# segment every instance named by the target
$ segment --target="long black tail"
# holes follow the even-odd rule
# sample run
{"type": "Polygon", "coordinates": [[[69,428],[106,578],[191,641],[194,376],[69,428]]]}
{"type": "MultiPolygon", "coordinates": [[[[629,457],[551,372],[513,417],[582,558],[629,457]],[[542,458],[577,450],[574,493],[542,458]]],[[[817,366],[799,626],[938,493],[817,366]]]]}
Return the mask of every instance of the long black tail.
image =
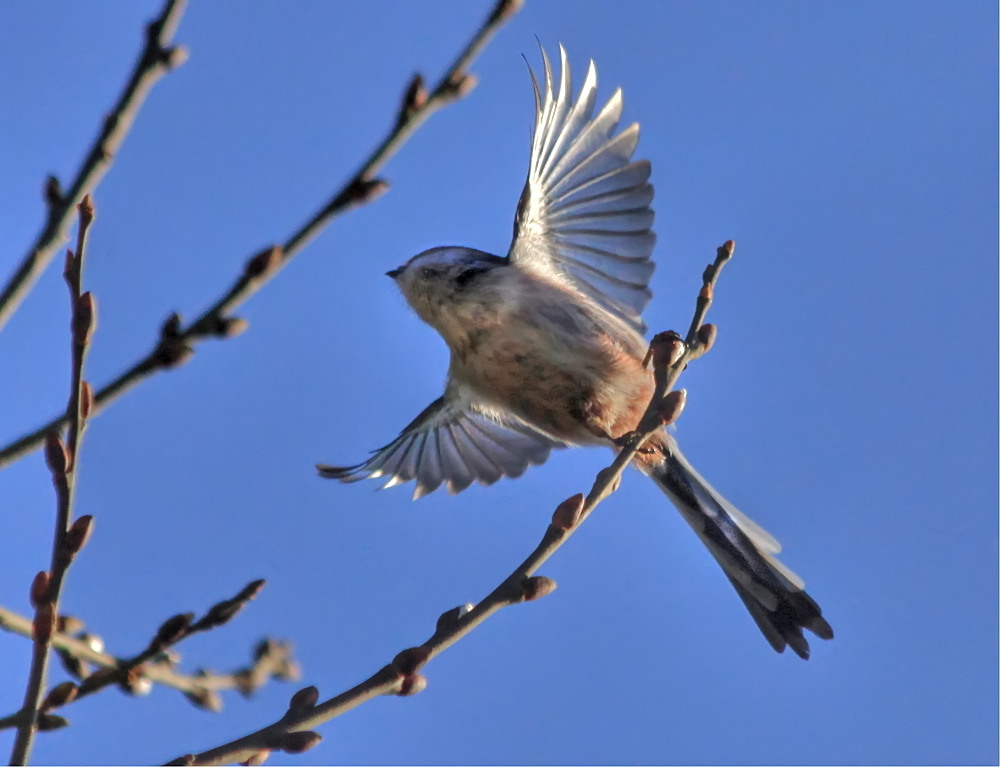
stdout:
{"type": "Polygon", "coordinates": [[[686,460],[671,438],[668,454],[660,464],[642,468],[661,488],[693,528],[723,569],[759,627],[774,649],[782,653],[787,645],[803,659],[809,659],[810,648],[801,630],[806,628],[822,639],[832,639],[833,632],[816,602],[804,592],[802,580],[775,558],[781,547],[772,536],[737,510],[706,482],[686,460]]]}

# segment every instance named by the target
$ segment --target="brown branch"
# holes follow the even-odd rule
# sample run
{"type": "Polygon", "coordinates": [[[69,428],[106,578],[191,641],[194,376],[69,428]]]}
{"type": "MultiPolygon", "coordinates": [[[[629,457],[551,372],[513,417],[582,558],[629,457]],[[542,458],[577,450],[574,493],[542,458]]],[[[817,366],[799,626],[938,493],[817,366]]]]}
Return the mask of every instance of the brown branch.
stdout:
{"type": "MultiPolygon", "coordinates": [[[[419,75],[413,79],[405,92],[392,129],[347,182],[282,244],[267,247],[247,261],[241,274],[224,294],[199,317],[185,327],[176,312],[167,319],[152,350],[96,393],[96,413],[140,382],[155,373],[176,367],[190,359],[195,344],[210,338],[229,338],[246,329],[246,322],[229,314],[268,282],[334,218],[357,206],[370,202],[388,189],[388,183],[375,175],[428,117],[443,107],[467,95],[477,82],[467,70],[472,61],[480,54],[499,27],[520,9],[522,0],[499,0],[490,14],[433,89],[428,94],[419,75]]],[[[37,449],[51,430],[59,428],[66,422],[64,416],[56,418],[0,449],[0,468],[37,449]]]]}
{"type": "Polygon", "coordinates": [[[648,360],[652,360],[656,384],[654,394],[637,430],[625,438],[625,445],[610,466],[600,471],[586,499],[581,493],[566,500],[555,509],[552,520],[534,551],[477,606],[464,605],[440,615],[433,635],[421,645],[403,650],[388,664],[360,684],[320,704],[317,687],[306,687],[292,696],[288,710],[278,721],[236,740],[201,753],[182,755],[167,765],[217,765],[238,762],[260,764],[273,749],[296,754],[315,746],[322,737],[312,729],[375,697],[390,694],[405,696],[423,691],[427,680],[418,672],[427,663],[503,607],[539,598],[556,589],[554,580],[534,574],[573,533],[600,502],[618,488],[622,474],[647,439],[659,429],[677,419],[683,409],[686,395],[683,390],[671,391],[688,362],[706,353],[714,340],[715,327],[704,323],[721,269],[732,256],[735,244],[730,240],[718,249],[715,261],[705,271],[693,319],[686,339],[671,331],[656,335],[650,345],[648,360]]]}
{"type": "Polygon", "coordinates": [[[91,293],[81,293],[82,273],[87,235],[94,216],[94,209],[88,194],[78,205],[79,220],[76,252],[67,251],[64,276],[70,291],[72,350],[72,384],[66,419],[68,423],[65,445],[57,431],[50,432],[46,439],[46,459],[56,491],[57,513],[50,567],[35,577],[30,594],[35,611],[32,628],[33,652],[21,715],[10,761],[14,765],[26,764],[37,731],[40,706],[45,684],[61,589],[68,567],[85,544],[92,527],[92,516],[82,516],[73,523],[72,514],[80,443],[87,419],[93,407],[93,395],[90,387],[82,378],[86,355],[96,323],[96,304],[91,293]]]}
{"type": "MultiPolygon", "coordinates": [[[[264,587],[264,580],[251,582],[233,598],[221,601],[209,609],[201,619],[194,621],[191,613],[174,616],[163,623],[143,651],[129,658],[120,658],[102,652],[103,643],[98,636],[81,634],[82,623],[74,619],[59,618],[63,630],[53,634],[52,641],[66,667],[80,682],[68,681],[54,687],[40,704],[41,729],[55,729],[52,725],[65,726],[66,720],[51,714],[53,710],[114,685],[133,696],[147,694],[155,682],[178,689],[196,706],[212,711],[220,711],[223,703],[217,691],[235,689],[245,696],[250,696],[271,678],[293,680],[298,678],[299,670],[288,643],[275,640],[263,640],[255,647],[251,664],[225,674],[198,671],[191,675],[181,674],[175,669],[180,657],[170,649],[189,636],[226,624],[264,587]],[[99,671],[90,672],[87,663],[99,666],[99,671]]],[[[0,607],[0,628],[31,637],[31,620],[0,607]]],[[[24,710],[0,718],[0,730],[21,725],[24,710]]]]}
{"type": "MultiPolygon", "coordinates": [[[[86,195],[93,192],[112,165],[115,155],[126,137],[148,93],[162,76],[184,62],[187,53],[180,47],[171,47],[170,43],[187,0],[167,0],[159,16],[147,25],[145,44],[134,66],[128,81],[117,102],[104,120],[99,133],[78,171],[67,193],[63,194],[57,179],[51,175],[46,181],[44,192],[48,213],[42,229],[18,268],[0,293],[0,330],[2,328],[51,261],[59,247],[66,241],[75,206],[86,195]]],[[[62,422],[45,427],[43,434],[62,426],[62,422]]]]}

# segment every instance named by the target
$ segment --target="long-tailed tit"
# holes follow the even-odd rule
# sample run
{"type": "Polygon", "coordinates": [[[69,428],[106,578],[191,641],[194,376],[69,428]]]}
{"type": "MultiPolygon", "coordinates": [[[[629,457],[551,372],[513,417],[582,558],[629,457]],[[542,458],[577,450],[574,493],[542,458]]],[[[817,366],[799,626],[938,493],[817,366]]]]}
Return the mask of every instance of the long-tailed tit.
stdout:
{"type": "MultiPolygon", "coordinates": [[[[636,427],[651,397],[654,385],[651,372],[642,365],[647,348],[640,315],[651,297],[653,198],[649,161],[631,161],[639,136],[638,123],[615,133],[623,107],[619,89],[595,116],[596,74],[592,61],[574,103],[566,52],[560,47],[561,75],[557,85],[544,50],[544,95],[532,73],[536,110],[528,177],[517,208],[513,240],[506,258],[458,246],[431,248],[388,272],[418,316],[438,331],[452,351],[446,390],[392,441],[363,463],[348,467],[318,466],[321,476],[347,481],[387,476],[386,487],[416,479],[415,499],[444,485],[455,494],[476,481],[489,485],[504,476],[519,477],[529,465],[544,463],[553,447],[609,444],[636,427]]],[[[663,490],[718,561],[768,641],[780,653],[788,644],[802,659],[810,655],[803,628],[826,640],[834,635],[816,603],[803,590],[803,581],[778,561],[779,542],[722,498],[688,463],[671,435],[663,429],[646,444],[653,448],[635,457],[634,464],[663,490]]]]}

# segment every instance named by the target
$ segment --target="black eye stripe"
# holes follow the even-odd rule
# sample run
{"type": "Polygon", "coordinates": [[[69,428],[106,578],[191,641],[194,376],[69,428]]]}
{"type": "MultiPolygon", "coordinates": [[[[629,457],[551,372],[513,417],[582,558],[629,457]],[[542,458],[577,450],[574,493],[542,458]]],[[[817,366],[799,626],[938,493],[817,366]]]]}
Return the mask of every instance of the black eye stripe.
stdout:
{"type": "Polygon", "coordinates": [[[454,279],[455,284],[460,287],[465,287],[474,279],[479,275],[491,270],[491,267],[481,266],[472,266],[465,269],[456,275],[454,279]]]}

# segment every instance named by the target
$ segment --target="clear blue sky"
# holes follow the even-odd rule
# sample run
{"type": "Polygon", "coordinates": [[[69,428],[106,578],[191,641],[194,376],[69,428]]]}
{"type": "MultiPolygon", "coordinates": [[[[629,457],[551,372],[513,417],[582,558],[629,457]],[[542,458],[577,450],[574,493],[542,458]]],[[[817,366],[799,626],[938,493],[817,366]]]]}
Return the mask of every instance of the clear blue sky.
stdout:
{"type": "MultiPolygon", "coordinates": [[[[703,265],[726,238],[738,242],[711,316],[720,328],[717,347],[684,376],[690,398],[677,435],[697,469],[785,544],[784,562],[802,575],[837,633],[834,642],[815,641],[810,662],[771,651],[715,563],[657,489],[635,472],[542,571],[560,583],[552,597],[502,612],[427,667],[428,689],[413,699],[380,698],[323,727],[324,743],[291,763],[995,763],[997,759],[997,10],[993,2],[788,3],[531,0],[473,68],[481,83],[468,99],[436,115],[386,168],[390,194],[336,222],[241,312],[251,329],[236,340],[202,345],[188,366],[144,383],[93,422],[84,442],[77,511],[97,516],[95,536],[70,573],[64,604],[124,656],[142,649],[161,620],[178,611],[201,610],[260,576],[270,585],[230,626],[182,645],[186,668],[237,666],[262,634],[293,639],[308,682],[328,697],[368,676],[401,649],[425,640],[442,610],[481,598],[534,547],[558,501],[585,488],[611,454],[600,450],[562,452],[521,479],[411,503],[407,489],[375,492],[376,482],[345,486],[316,478],[313,464],[357,461],[392,436],[440,392],[448,357],[441,340],[411,314],[384,272],[431,245],[464,244],[503,254],[525,171],[533,103],[523,56],[538,64],[536,36],[551,49],[563,41],[579,76],[594,57],[603,96],[623,86],[626,118],[643,124],[639,153],[652,161],[659,241],[648,322],[653,330],[686,327],[703,265]]],[[[485,14],[488,2],[194,3],[178,31],[191,61],[158,85],[99,192],[85,284],[99,296],[100,320],[86,376],[100,384],[145,352],[169,311],[195,316],[229,284],[249,254],[288,235],[335,189],[388,127],[407,79],[417,70],[436,78],[485,14]]],[[[70,175],[119,89],[158,1],[74,4],[0,4],[0,271],[5,280],[42,223],[40,188],[46,172],[70,175]]],[[[149,763],[215,745],[280,717],[295,686],[272,684],[250,702],[228,694],[222,715],[199,712],[169,688],[133,701],[113,690],[66,709],[73,727],[39,738],[36,762],[149,763]]],[[[68,388],[67,306],[59,268],[52,268],[0,337],[0,442],[19,435],[62,408],[68,388]]],[[[0,603],[26,611],[29,580],[47,561],[55,501],[38,453],[0,475],[0,603]]],[[[18,706],[30,651],[23,639],[0,633],[0,714],[18,706]]]]}

